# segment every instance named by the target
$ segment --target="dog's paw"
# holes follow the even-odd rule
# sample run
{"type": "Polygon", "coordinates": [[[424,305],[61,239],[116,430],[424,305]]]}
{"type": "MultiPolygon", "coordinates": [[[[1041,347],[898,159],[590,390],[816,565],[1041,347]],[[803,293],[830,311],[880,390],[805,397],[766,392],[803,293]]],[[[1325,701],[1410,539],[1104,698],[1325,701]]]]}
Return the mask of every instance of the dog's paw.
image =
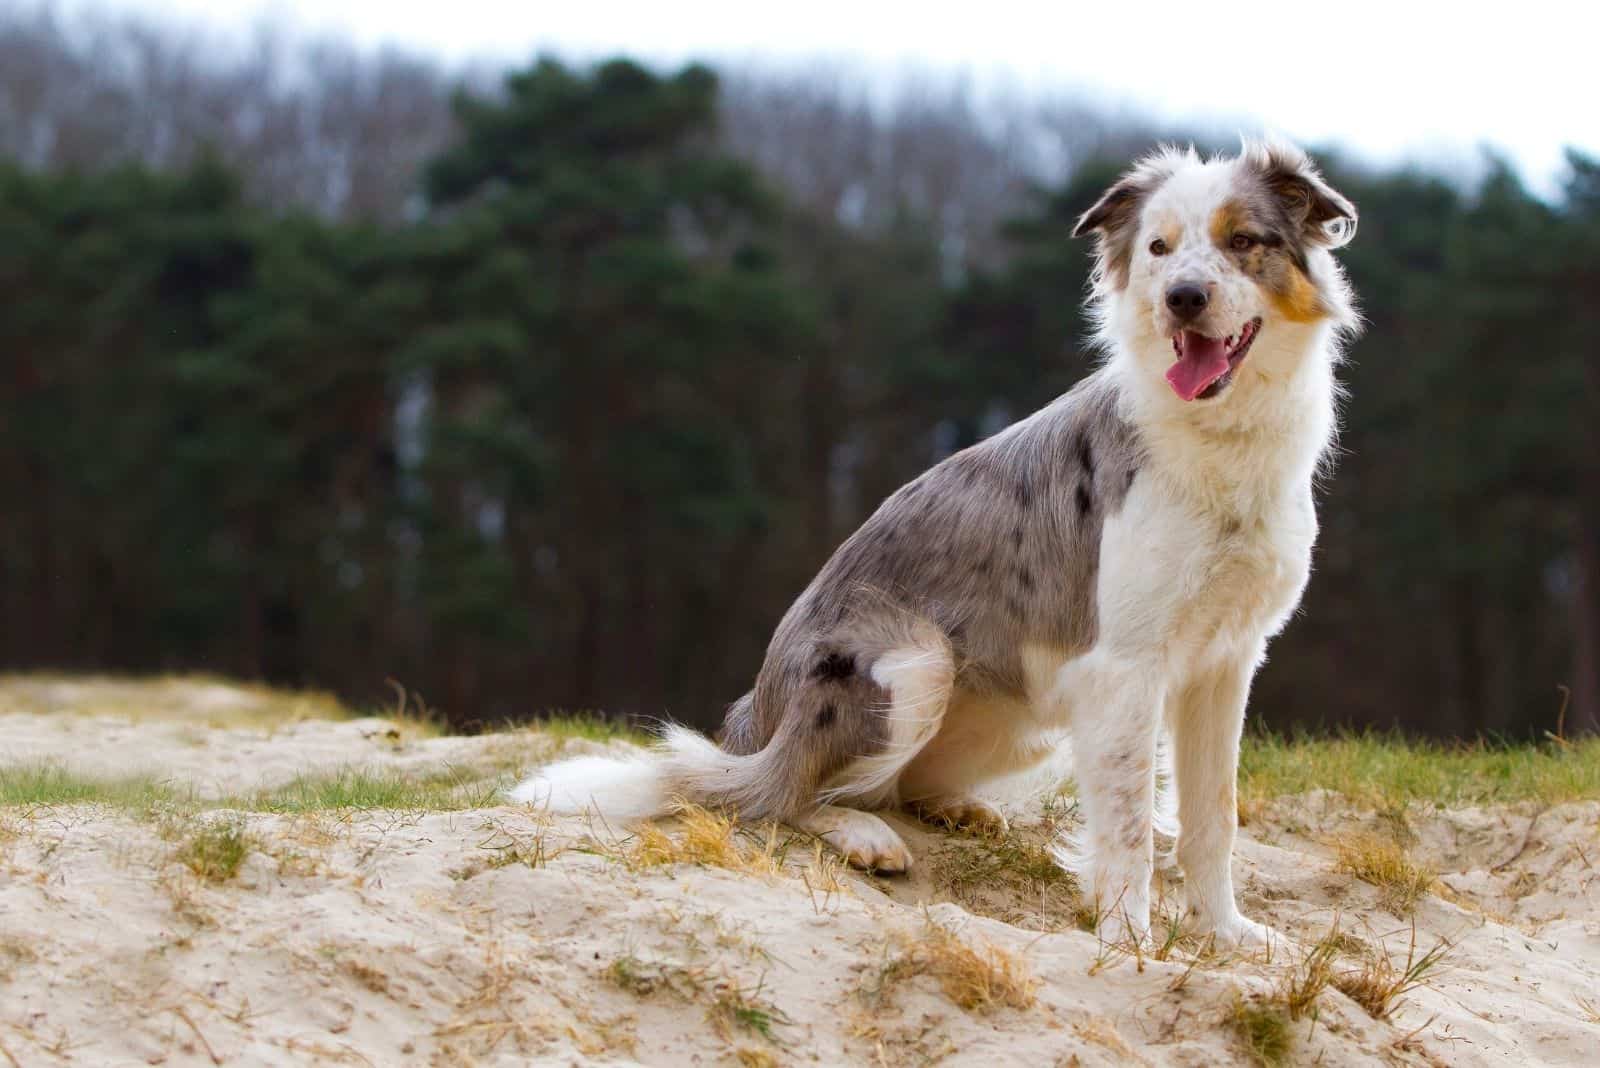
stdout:
{"type": "Polygon", "coordinates": [[[882,819],[869,813],[833,806],[828,806],[800,825],[818,836],[842,855],[852,867],[885,874],[897,874],[907,872],[912,866],[912,854],[897,833],[882,819]]]}
{"type": "Polygon", "coordinates": [[[1007,833],[1008,821],[1000,810],[988,802],[974,797],[936,797],[915,802],[910,808],[924,822],[949,828],[974,831],[981,834],[998,836],[1007,833]]]}
{"type": "Polygon", "coordinates": [[[1095,934],[1099,941],[1115,947],[1119,946],[1131,950],[1145,944],[1151,934],[1148,916],[1130,915],[1120,908],[1113,912],[1100,915],[1095,925],[1095,934]]]}
{"type": "Polygon", "coordinates": [[[1228,952],[1258,953],[1265,952],[1269,954],[1286,944],[1284,937],[1271,927],[1236,914],[1213,928],[1209,933],[1217,950],[1228,952]]]}

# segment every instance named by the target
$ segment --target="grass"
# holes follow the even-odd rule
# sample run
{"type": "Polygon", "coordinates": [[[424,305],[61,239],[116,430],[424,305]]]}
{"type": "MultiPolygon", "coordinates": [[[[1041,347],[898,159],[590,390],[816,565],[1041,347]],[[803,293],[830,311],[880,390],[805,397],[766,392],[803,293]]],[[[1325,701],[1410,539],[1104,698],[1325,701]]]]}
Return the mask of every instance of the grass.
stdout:
{"type": "Polygon", "coordinates": [[[257,843],[249,833],[242,819],[235,817],[197,821],[181,839],[176,858],[198,877],[209,882],[224,882],[235,878],[246,856],[257,848],[257,843]]]}
{"type": "Polygon", "coordinates": [[[1266,1068],[1272,1068],[1287,1063],[1292,1043],[1291,1021],[1287,1008],[1275,999],[1265,998],[1247,998],[1240,994],[1235,1000],[1229,1015],[1229,1023],[1251,1061],[1266,1068]]]}
{"type": "Polygon", "coordinates": [[[1419,956],[1414,926],[1406,958],[1403,966],[1397,966],[1384,951],[1373,954],[1358,969],[1335,974],[1331,984],[1359,1004],[1375,1019],[1386,1020],[1394,1013],[1406,995],[1426,984],[1445,962],[1452,947],[1448,942],[1441,940],[1419,956]]]}
{"type": "Polygon", "coordinates": [[[1333,982],[1335,977],[1334,967],[1335,961],[1346,943],[1336,924],[1332,930],[1304,953],[1286,978],[1282,991],[1282,1002],[1292,1022],[1306,1017],[1316,1019],[1318,999],[1333,982]]]}
{"type": "Polygon", "coordinates": [[[775,1045],[781,1044],[773,1028],[790,1024],[791,1020],[779,1007],[761,998],[760,985],[749,991],[729,980],[723,980],[713,985],[706,1015],[720,1036],[731,1043],[735,1034],[739,1032],[754,1034],[775,1045]]]}
{"type": "Polygon", "coordinates": [[[546,829],[542,827],[530,834],[520,834],[497,822],[492,821],[484,826],[489,835],[478,843],[478,848],[489,853],[491,857],[482,865],[489,870],[515,866],[525,866],[536,870],[545,867],[551,859],[559,855],[562,849],[548,845],[546,829]]]}
{"type": "Polygon", "coordinates": [[[628,722],[602,716],[592,712],[551,714],[540,717],[530,724],[520,725],[532,728],[560,742],[582,740],[600,743],[620,741],[646,747],[654,740],[654,736],[628,722]]]}
{"type": "Polygon", "coordinates": [[[1470,744],[1414,740],[1395,733],[1342,733],[1324,738],[1262,734],[1247,736],[1240,757],[1240,800],[1246,809],[1267,799],[1323,788],[1373,808],[1391,810],[1412,801],[1448,807],[1530,801],[1557,803],[1600,797],[1600,738],[1533,744],[1514,744],[1479,740],[1470,744]]]}
{"type": "MultiPolygon", "coordinates": [[[[719,1036],[732,1047],[740,1035],[756,1036],[775,1046],[783,1045],[775,1029],[792,1024],[790,1017],[780,1008],[762,996],[762,986],[744,987],[725,974],[713,979],[706,968],[643,960],[630,953],[614,959],[602,973],[610,983],[638,997],[647,998],[662,989],[685,1001],[704,1003],[706,1018],[719,1036]]],[[[766,1051],[750,1047],[735,1049],[735,1058],[746,1064],[774,1064],[766,1051]]]]}
{"type": "Polygon", "coordinates": [[[1437,877],[1433,871],[1412,861],[1395,841],[1369,834],[1351,834],[1335,841],[1337,854],[1336,867],[1380,889],[1380,905],[1398,917],[1411,916],[1421,898],[1434,887],[1437,877]]]}
{"type": "Polygon", "coordinates": [[[458,811],[492,806],[501,803],[500,793],[505,783],[481,777],[471,770],[448,767],[415,775],[347,768],[329,774],[298,777],[283,786],[223,802],[226,807],[239,807],[257,811],[288,813],[312,811],[389,809],[415,811],[458,811]]]}
{"type": "Polygon", "coordinates": [[[1414,930],[1404,966],[1396,966],[1384,952],[1366,952],[1364,944],[1340,931],[1337,920],[1331,930],[1299,956],[1277,987],[1270,992],[1236,996],[1227,1020],[1250,1060],[1269,1068],[1289,1062],[1293,1036],[1292,1024],[1303,1019],[1318,1020],[1320,997],[1331,987],[1349,996],[1376,1019],[1388,1020],[1407,993],[1425,985],[1444,960],[1451,947],[1441,939],[1432,949],[1418,955],[1414,930]],[[1361,951],[1361,961],[1353,968],[1342,968],[1337,961],[1352,950],[1361,951]]]}
{"type": "Polygon", "coordinates": [[[415,774],[343,768],[326,774],[302,776],[278,787],[249,794],[203,799],[153,777],[110,779],[80,774],[49,762],[0,767],[0,807],[39,807],[80,804],[101,804],[138,813],[162,809],[192,811],[219,809],[282,813],[352,809],[392,809],[418,811],[459,811],[497,805],[507,780],[482,776],[470,769],[438,768],[415,774]]]}
{"type": "Polygon", "coordinates": [[[898,985],[922,974],[935,980],[947,998],[965,1011],[986,1014],[1003,1007],[1026,1009],[1034,1005],[1037,982],[1026,963],[1017,955],[986,941],[971,942],[929,917],[920,932],[901,932],[892,938],[882,966],[858,991],[872,1004],[882,1003],[898,985]]]}
{"type": "Polygon", "coordinates": [[[673,830],[653,821],[641,823],[629,835],[605,841],[590,836],[585,849],[617,861],[634,870],[679,864],[715,867],[761,876],[776,876],[783,871],[784,857],[793,835],[780,835],[778,824],[741,825],[728,815],[682,801],[675,809],[676,826],[673,830]]]}
{"type": "Polygon", "coordinates": [[[179,794],[168,785],[152,777],[138,777],[122,779],[103,779],[75,774],[53,763],[31,763],[0,768],[0,806],[28,807],[96,803],[131,809],[146,809],[179,801],[179,794]]]}
{"type": "Polygon", "coordinates": [[[934,863],[935,879],[955,900],[967,902],[982,890],[1000,885],[1035,897],[1048,888],[1058,888],[1068,894],[1075,893],[1075,880],[1072,874],[1064,869],[1046,846],[1013,833],[1002,837],[968,838],[952,838],[947,849],[936,857],[934,863]]]}

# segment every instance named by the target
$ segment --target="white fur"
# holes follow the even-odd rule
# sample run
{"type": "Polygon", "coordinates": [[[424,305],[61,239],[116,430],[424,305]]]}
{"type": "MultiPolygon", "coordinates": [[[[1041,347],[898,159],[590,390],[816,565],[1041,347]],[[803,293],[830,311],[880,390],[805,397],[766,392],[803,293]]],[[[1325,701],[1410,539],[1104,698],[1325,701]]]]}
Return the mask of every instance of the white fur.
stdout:
{"type": "Polygon", "coordinates": [[[588,756],[569,759],[545,766],[506,793],[511,800],[536,805],[556,814],[600,813],[605,817],[624,821],[648,818],[669,812],[677,798],[692,799],[726,785],[727,780],[758,775],[761,769],[757,759],[728,754],[699,732],[677,725],[668,725],[650,753],[633,756],[588,756]]]}
{"type": "Polygon", "coordinates": [[[938,733],[952,692],[954,665],[948,642],[941,636],[930,632],[919,645],[889,651],[872,666],[873,680],[891,693],[891,705],[884,718],[889,723],[890,737],[881,751],[856,760],[824,786],[818,799],[826,805],[846,799],[872,808],[893,798],[902,771],[938,733]]]}
{"type": "Polygon", "coordinates": [[[574,814],[592,810],[603,812],[607,818],[628,820],[644,818],[661,813],[669,804],[657,763],[644,758],[622,758],[603,756],[587,756],[564,761],[546,767],[508,792],[508,797],[513,801],[532,804],[556,813],[574,814]]]}

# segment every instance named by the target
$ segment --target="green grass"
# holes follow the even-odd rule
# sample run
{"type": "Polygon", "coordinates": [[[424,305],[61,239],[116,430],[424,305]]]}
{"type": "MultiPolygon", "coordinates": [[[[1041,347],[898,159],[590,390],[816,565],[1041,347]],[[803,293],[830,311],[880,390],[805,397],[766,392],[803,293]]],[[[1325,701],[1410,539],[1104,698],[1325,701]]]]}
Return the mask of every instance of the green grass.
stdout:
{"type": "Polygon", "coordinates": [[[74,774],[55,764],[37,763],[0,768],[0,807],[26,807],[97,803],[132,809],[147,809],[179,801],[179,794],[168,785],[152,777],[139,777],[123,779],[100,779],[74,774]]]}
{"type": "Polygon", "coordinates": [[[1411,800],[1447,806],[1533,801],[1555,803],[1600,797],[1600,738],[1568,743],[1510,744],[1482,741],[1470,744],[1418,741],[1387,733],[1348,733],[1329,737],[1254,735],[1246,738],[1240,760],[1240,797],[1247,802],[1324,788],[1377,808],[1411,800]]]}
{"type": "Polygon", "coordinates": [[[608,718],[592,712],[553,714],[539,718],[526,726],[547,735],[556,741],[583,740],[604,743],[622,741],[642,746],[650,745],[655,736],[623,720],[608,718]]]}
{"type": "Polygon", "coordinates": [[[497,778],[485,778],[469,769],[447,769],[414,776],[397,773],[346,769],[327,775],[301,776],[282,786],[242,798],[225,799],[216,803],[216,807],[242,808],[254,811],[289,813],[346,809],[363,810],[386,809],[418,811],[456,811],[494,806],[504,802],[499,793],[506,784],[497,778]]]}
{"type": "MultiPolygon", "coordinates": [[[[1551,803],[1600,797],[1600,738],[1569,743],[1456,745],[1412,740],[1389,734],[1347,734],[1327,738],[1248,736],[1241,753],[1240,797],[1246,803],[1322,788],[1381,810],[1416,801],[1446,806],[1532,801],[1551,803]]],[[[207,800],[152,776],[110,779],[81,775],[47,762],[0,767],[0,808],[98,803],[136,811],[162,806],[192,810],[221,808],[286,813],[343,809],[391,809],[421,811],[459,811],[501,804],[500,791],[536,763],[518,750],[504,767],[431,768],[422,772],[346,770],[301,777],[279,787],[250,794],[207,800]]],[[[954,882],[983,882],[998,867],[1044,883],[1062,877],[1046,855],[1013,856],[1022,844],[978,842],[962,853],[948,877],[954,882]]],[[[581,714],[548,718],[532,729],[555,744],[539,758],[554,756],[564,740],[648,742],[648,736],[626,724],[581,714]]]]}
{"type": "Polygon", "coordinates": [[[1267,1000],[1247,999],[1240,995],[1233,1005],[1230,1022],[1247,1055],[1254,1063],[1270,1068],[1287,1063],[1291,1048],[1291,1024],[1286,1006],[1267,1000]]]}
{"type": "Polygon", "coordinates": [[[77,774],[52,763],[0,767],[0,807],[41,807],[82,804],[101,804],[145,815],[156,811],[191,812],[219,809],[279,813],[356,809],[385,809],[419,811],[460,811],[503,804],[500,792],[511,780],[499,776],[485,777],[469,769],[435,769],[418,775],[346,769],[325,775],[301,776],[279,787],[250,794],[203,799],[153,778],[110,780],[77,774]]]}
{"type": "Polygon", "coordinates": [[[175,857],[196,875],[209,882],[224,882],[235,877],[244,860],[257,844],[248,832],[242,819],[232,817],[221,819],[197,821],[182,839],[175,857]]]}

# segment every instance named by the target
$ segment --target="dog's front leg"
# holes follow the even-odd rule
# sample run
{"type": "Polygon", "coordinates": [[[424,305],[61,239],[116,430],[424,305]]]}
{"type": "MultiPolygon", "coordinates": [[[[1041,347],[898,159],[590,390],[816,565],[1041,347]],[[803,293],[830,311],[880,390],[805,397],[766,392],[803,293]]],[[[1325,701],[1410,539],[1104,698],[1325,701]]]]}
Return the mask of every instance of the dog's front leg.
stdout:
{"type": "Polygon", "coordinates": [[[1110,942],[1129,936],[1140,940],[1148,933],[1153,856],[1154,769],[1158,720],[1164,697],[1160,667],[1130,660],[1092,654],[1063,683],[1071,692],[1074,767],[1086,831],[1077,867],[1094,904],[1099,936],[1110,942]]]}
{"type": "Polygon", "coordinates": [[[1268,945],[1273,935],[1272,929],[1244,917],[1237,907],[1231,873],[1231,859],[1237,824],[1236,783],[1239,746],[1251,678],[1264,650],[1259,645],[1245,655],[1232,658],[1199,673],[1175,698],[1170,709],[1181,828],[1177,848],[1178,861],[1184,872],[1188,910],[1196,931],[1215,935],[1218,945],[1230,948],[1241,945],[1256,948],[1268,945]]]}

